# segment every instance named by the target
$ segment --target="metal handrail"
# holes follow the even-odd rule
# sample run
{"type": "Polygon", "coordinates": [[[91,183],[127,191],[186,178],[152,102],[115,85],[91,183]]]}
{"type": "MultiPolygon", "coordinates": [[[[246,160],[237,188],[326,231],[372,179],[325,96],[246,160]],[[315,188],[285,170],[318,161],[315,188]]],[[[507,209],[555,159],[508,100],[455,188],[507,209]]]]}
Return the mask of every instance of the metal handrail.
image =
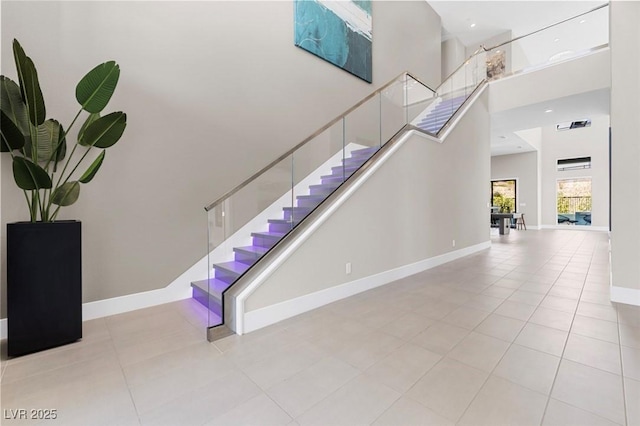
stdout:
{"type": "Polygon", "coordinates": [[[426,84],[409,72],[405,71],[364,98],[334,119],[330,121],[305,139],[264,167],[237,186],[206,206],[205,209],[208,212],[221,203],[248,185],[274,166],[325,131],[344,118],[356,109],[395,83],[402,76],[407,75],[435,94],[435,91],[426,84]]]}
{"type": "Polygon", "coordinates": [[[609,6],[608,2],[587,11],[539,29],[524,35],[516,37],[512,39],[488,48],[482,45],[458,66],[454,71],[449,74],[435,90],[437,94],[440,88],[455,74],[462,68],[469,63],[470,60],[480,53],[482,53],[490,51],[540,32],[559,25],[569,21],[596,11],[609,6]]]}

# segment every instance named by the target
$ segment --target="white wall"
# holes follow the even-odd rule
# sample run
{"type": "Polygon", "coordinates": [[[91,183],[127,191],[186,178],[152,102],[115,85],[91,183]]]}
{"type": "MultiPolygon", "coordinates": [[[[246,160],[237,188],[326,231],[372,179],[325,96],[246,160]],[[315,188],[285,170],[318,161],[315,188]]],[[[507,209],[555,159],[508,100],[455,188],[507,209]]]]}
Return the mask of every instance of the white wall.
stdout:
{"type": "MultiPolygon", "coordinates": [[[[83,191],[77,204],[63,210],[60,219],[75,218],[83,220],[83,300],[87,302],[161,288],[173,281],[206,253],[206,216],[202,207],[229,190],[402,71],[409,70],[434,88],[440,81],[440,19],[426,2],[373,2],[373,84],[369,84],[293,45],[293,6],[291,2],[183,2],[179,1],[117,2],[46,2],[2,2],[2,74],[15,78],[10,42],[17,37],[38,68],[49,115],[69,124],[76,111],[73,89],[82,76],[97,64],[114,58],[122,67],[121,80],[108,109],[128,112],[128,128],[122,140],[108,152],[102,170],[83,191]]],[[[27,218],[22,195],[14,186],[8,156],[2,155],[2,225],[27,218]]],[[[2,277],[4,295],[6,277],[2,277]]]]}
{"type": "Polygon", "coordinates": [[[610,49],[603,49],[596,53],[527,73],[494,81],[491,83],[490,112],[494,113],[511,109],[602,89],[609,89],[611,84],[610,49]]]}
{"type": "Polygon", "coordinates": [[[611,2],[611,21],[610,30],[612,86],[611,92],[612,172],[612,229],[611,236],[612,300],[640,305],[640,226],[638,219],[629,220],[630,216],[640,211],[640,125],[640,25],[640,2],[617,2],[611,2]]]}
{"type": "Polygon", "coordinates": [[[245,301],[245,309],[250,313],[285,301],[321,291],[400,267],[489,241],[489,210],[487,206],[487,183],[490,179],[489,116],[487,111],[488,91],[485,91],[465,115],[442,144],[415,135],[404,145],[306,241],[245,301]],[[344,274],[347,261],[352,263],[352,274],[344,274]]]}
{"type": "Polygon", "coordinates": [[[609,166],[608,139],[609,117],[605,116],[590,117],[592,121],[591,127],[557,132],[554,126],[547,126],[542,128],[542,162],[541,166],[542,182],[542,226],[557,226],[556,197],[557,179],[563,179],[581,177],[592,177],[592,226],[608,229],[609,221],[609,166]],[[557,160],[591,156],[591,168],[583,170],[563,171],[557,171],[557,160]]]}
{"type": "Polygon", "coordinates": [[[443,80],[450,75],[459,66],[467,59],[465,46],[460,42],[458,38],[454,37],[442,42],[442,48],[441,46],[442,57],[441,74],[443,80]]]}
{"type": "Polygon", "coordinates": [[[528,153],[496,156],[491,157],[491,180],[516,179],[517,183],[517,212],[524,214],[525,222],[528,228],[535,228],[539,226],[538,203],[538,151],[526,152],[528,153]]]}

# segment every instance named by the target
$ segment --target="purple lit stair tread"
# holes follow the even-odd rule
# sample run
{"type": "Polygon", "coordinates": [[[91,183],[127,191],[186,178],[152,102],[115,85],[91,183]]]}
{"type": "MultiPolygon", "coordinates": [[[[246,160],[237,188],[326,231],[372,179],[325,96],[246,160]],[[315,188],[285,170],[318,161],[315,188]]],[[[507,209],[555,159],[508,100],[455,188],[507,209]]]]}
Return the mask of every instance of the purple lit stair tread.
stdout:
{"type": "Polygon", "coordinates": [[[301,212],[306,211],[310,212],[313,208],[309,207],[300,207],[297,206],[293,207],[283,207],[283,211],[290,211],[292,210],[296,212],[301,212]]]}
{"type": "MultiPolygon", "coordinates": [[[[285,234],[285,233],[266,231],[264,232],[255,232],[251,233],[251,236],[269,239],[281,239],[285,234]]],[[[295,209],[299,209],[296,206],[295,209]]]]}
{"type": "Polygon", "coordinates": [[[340,182],[330,182],[332,183],[328,183],[316,185],[312,185],[309,187],[311,194],[319,193],[322,194],[327,194],[334,191],[339,185],[340,187],[340,182]]]}
{"type": "Polygon", "coordinates": [[[236,247],[233,250],[236,252],[243,252],[249,254],[253,254],[261,256],[265,254],[268,250],[267,248],[253,245],[250,246],[236,247]]]}
{"type": "Polygon", "coordinates": [[[227,262],[214,264],[214,269],[222,271],[231,272],[229,273],[240,275],[244,273],[250,266],[245,263],[240,262],[236,261],[231,261],[227,262]]]}
{"type": "Polygon", "coordinates": [[[285,219],[268,219],[268,223],[271,224],[285,225],[294,226],[298,224],[300,222],[298,221],[293,221],[285,219]]]}
{"type": "Polygon", "coordinates": [[[380,147],[368,147],[370,148],[366,148],[355,150],[354,149],[351,153],[351,157],[354,157],[369,156],[376,152],[379,148],[380,147]]]}
{"type": "Polygon", "coordinates": [[[196,287],[203,291],[207,294],[207,292],[216,299],[221,300],[222,294],[231,284],[221,280],[213,278],[210,279],[197,281],[191,283],[191,287],[196,287]]]}
{"type": "Polygon", "coordinates": [[[326,195],[318,194],[312,194],[308,195],[300,195],[296,197],[299,200],[304,200],[323,201],[325,198],[326,200],[326,195]]]}
{"type": "Polygon", "coordinates": [[[361,165],[370,157],[366,156],[362,156],[364,157],[349,157],[342,160],[342,163],[346,166],[357,165],[361,165]]]}

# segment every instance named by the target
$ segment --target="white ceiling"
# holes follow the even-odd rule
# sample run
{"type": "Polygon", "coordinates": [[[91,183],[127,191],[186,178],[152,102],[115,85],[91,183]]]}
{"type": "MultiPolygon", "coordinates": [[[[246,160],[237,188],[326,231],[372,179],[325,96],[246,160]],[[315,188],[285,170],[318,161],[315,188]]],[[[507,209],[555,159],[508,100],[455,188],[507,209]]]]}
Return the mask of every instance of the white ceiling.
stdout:
{"type": "Polygon", "coordinates": [[[467,47],[478,47],[485,40],[508,31],[512,31],[512,37],[520,36],[571,17],[605,3],[606,1],[490,1],[436,1],[428,0],[429,4],[442,19],[443,35],[443,40],[454,35],[467,47]],[[476,25],[471,29],[471,23],[476,25]]]}
{"type": "MultiPolygon", "coordinates": [[[[486,40],[511,30],[512,39],[590,10],[606,2],[604,1],[442,1],[429,1],[429,5],[442,17],[443,41],[456,36],[466,47],[478,47],[486,40]]],[[[523,130],[555,125],[562,122],[586,119],[596,116],[609,114],[609,90],[601,90],[510,110],[492,114],[491,119],[491,155],[504,155],[537,150],[515,133],[523,130]],[[545,113],[550,108],[553,112],[545,113]]]]}
{"type": "Polygon", "coordinates": [[[491,156],[502,155],[532,151],[536,149],[516,134],[516,132],[527,129],[550,126],[554,126],[560,123],[582,120],[609,114],[609,105],[610,93],[609,89],[602,89],[567,97],[560,98],[544,102],[491,114],[491,156]]]}

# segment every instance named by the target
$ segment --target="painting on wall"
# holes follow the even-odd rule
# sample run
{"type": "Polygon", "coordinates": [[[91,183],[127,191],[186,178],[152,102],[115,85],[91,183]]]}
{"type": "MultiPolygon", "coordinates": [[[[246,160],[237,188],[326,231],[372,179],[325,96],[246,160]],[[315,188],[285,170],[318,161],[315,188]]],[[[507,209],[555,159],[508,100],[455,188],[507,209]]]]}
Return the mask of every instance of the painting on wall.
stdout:
{"type": "Polygon", "coordinates": [[[295,45],[304,49],[370,83],[372,82],[372,6],[370,0],[331,1],[323,0],[295,0],[294,4],[295,34],[295,45]]]}

